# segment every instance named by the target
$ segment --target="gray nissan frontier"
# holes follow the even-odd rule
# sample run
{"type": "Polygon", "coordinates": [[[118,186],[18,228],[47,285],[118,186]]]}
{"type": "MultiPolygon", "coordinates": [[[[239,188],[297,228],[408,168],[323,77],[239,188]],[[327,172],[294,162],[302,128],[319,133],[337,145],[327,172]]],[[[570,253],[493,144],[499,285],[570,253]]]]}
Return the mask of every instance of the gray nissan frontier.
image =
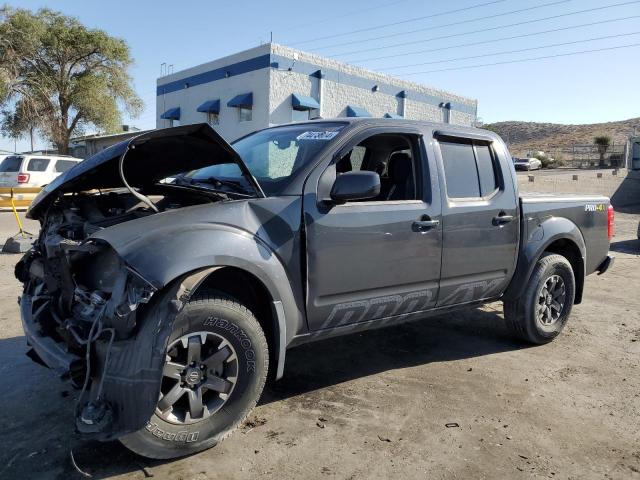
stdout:
{"type": "Polygon", "coordinates": [[[608,251],[613,229],[613,211],[608,198],[600,196],[519,194],[511,155],[498,135],[479,129],[399,119],[342,118],[281,125],[252,133],[229,145],[208,125],[200,124],[150,131],[113,146],[76,165],[45,187],[32,203],[26,216],[40,221],[41,230],[31,249],[16,265],[15,276],[25,285],[19,304],[30,357],[78,387],[75,428],[88,439],[119,440],[132,451],[150,458],[172,458],[207,449],[224,439],[247,417],[262,393],[268,375],[275,380],[283,377],[287,349],[304,343],[418,319],[501,300],[507,326],[520,340],[538,345],[552,341],[564,329],[573,305],[581,302],[586,275],[605,272],[613,263],[608,251]]]}

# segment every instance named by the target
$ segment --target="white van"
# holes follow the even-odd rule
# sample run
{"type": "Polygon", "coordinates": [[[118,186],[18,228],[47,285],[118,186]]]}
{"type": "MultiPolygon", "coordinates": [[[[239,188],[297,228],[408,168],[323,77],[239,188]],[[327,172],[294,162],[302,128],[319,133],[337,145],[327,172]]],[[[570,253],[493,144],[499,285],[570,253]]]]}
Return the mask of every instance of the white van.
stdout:
{"type": "Polygon", "coordinates": [[[0,163],[0,187],[42,187],[48,184],[62,173],[68,170],[82,160],[75,157],[60,155],[18,154],[6,156],[0,163]]]}

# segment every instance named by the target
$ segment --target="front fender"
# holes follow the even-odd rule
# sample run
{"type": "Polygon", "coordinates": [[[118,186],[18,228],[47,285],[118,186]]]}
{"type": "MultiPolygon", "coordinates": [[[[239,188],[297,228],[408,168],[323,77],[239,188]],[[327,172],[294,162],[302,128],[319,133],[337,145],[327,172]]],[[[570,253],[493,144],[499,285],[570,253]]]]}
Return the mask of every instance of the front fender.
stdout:
{"type": "Polygon", "coordinates": [[[280,258],[260,237],[235,227],[223,224],[204,223],[190,225],[188,229],[178,229],[171,225],[158,228],[122,242],[110,242],[108,229],[93,236],[105,241],[111,245],[127,264],[133,268],[158,289],[162,289],[172,281],[190,272],[213,266],[232,266],[243,270],[253,275],[263,283],[274,302],[280,302],[284,311],[284,338],[287,345],[296,333],[305,330],[303,313],[299,310],[291,285],[292,280],[280,258]]]}
{"type": "MultiPolygon", "coordinates": [[[[523,244],[520,249],[516,270],[509,286],[505,292],[504,298],[508,300],[519,298],[523,293],[537,263],[540,258],[550,245],[559,240],[567,240],[575,244],[579,251],[583,267],[586,262],[586,247],[584,238],[579,228],[571,221],[562,217],[548,217],[529,230],[527,236],[522,238],[523,244]]],[[[574,272],[578,284],[584,280],[577,277],[580,275],[584,278],[584,269],[574,272]]]]}

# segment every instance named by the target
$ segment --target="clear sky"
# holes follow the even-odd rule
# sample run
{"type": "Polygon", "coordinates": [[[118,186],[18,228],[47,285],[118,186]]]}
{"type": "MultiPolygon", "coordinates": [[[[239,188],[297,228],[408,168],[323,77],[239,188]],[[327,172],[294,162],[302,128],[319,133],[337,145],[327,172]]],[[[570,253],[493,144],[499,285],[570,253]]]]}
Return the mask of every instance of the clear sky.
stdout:
{"type": "MultiPolygon", "coordinates": [[[[36,10],[45,6],[79,18],[87,26],[101,29],[128,42],[135,60],[131,73],[138,93],[145,101],[145,110],[139,118],[125,121],[141,128],[155,128],[155,84],[162,63],[172,64],[177,71],[269,41],[271,31],[275,42],[324,55],[478,99],[480,117],[486,122],[509,120],[567,123],[589,123],[619,120],[640,116],[640,36],[640,1],[618,0],[336,0],[309,1],[295,0],[177,1],[9,0],[8,5],[36,10]],[[570,53],[587,50],[602,51],[514,63],[488,64],[570,53]],[[616,46],[634,45],[627,48],[609,49],[616,46]]],[[[0,148],[13,150],[13,140],[0,139],[0,148]]],[[[28,148],[27,142],[18,142],[18,150],[28,148]]],[[[35,148],[42,148],[46,145],[40,139],[35,148]]]]}

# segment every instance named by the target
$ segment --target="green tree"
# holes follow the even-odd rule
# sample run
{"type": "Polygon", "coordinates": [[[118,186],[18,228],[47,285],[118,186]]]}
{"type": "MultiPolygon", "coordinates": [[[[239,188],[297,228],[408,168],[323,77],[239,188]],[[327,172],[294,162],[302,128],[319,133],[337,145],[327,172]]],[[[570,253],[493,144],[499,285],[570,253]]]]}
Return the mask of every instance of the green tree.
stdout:
{"type": "Polygon", "coordinates": [[[40,116],[36,108],[24,99],[20,99],[14,104],[12,109],[8,110],[2,110],[1,117],[0,129],[5,136],[14,139],[18,139],[26,137],[30,139],[31,150],[34,151],[34,138],[39,128],[41,120],[40,116]]]}
{"type": "Polygon", "coordinates": [[[121,123],[121,110],[127,111],[132,116],[137,116],[142,108],[142,102],[133,89],[128,70],[132,63],[129,49],[124,40],[112,37],[102,30],[88,29],[76,19],[48,9],[42,9],[34,13],[28,10],[3,7],[0,11],[0,101],[5,113],[2,125],[3,134],[10,136],[37,129],[55,145],[60,153],[67,153],[70,138],[83,132],[87,127],[92,126],[103,132],[113,132],[121,123]]]}
{"type": "Polygon", "coordinates": [[[594,145],[596,145],[598,152],[600,156],[599,161],[599,167],[605,167],[605,162],[604,157],[610,146],[611,142],[611,137],[604,135],[600,135],[595,137],[594,138],[594,145]]]}

